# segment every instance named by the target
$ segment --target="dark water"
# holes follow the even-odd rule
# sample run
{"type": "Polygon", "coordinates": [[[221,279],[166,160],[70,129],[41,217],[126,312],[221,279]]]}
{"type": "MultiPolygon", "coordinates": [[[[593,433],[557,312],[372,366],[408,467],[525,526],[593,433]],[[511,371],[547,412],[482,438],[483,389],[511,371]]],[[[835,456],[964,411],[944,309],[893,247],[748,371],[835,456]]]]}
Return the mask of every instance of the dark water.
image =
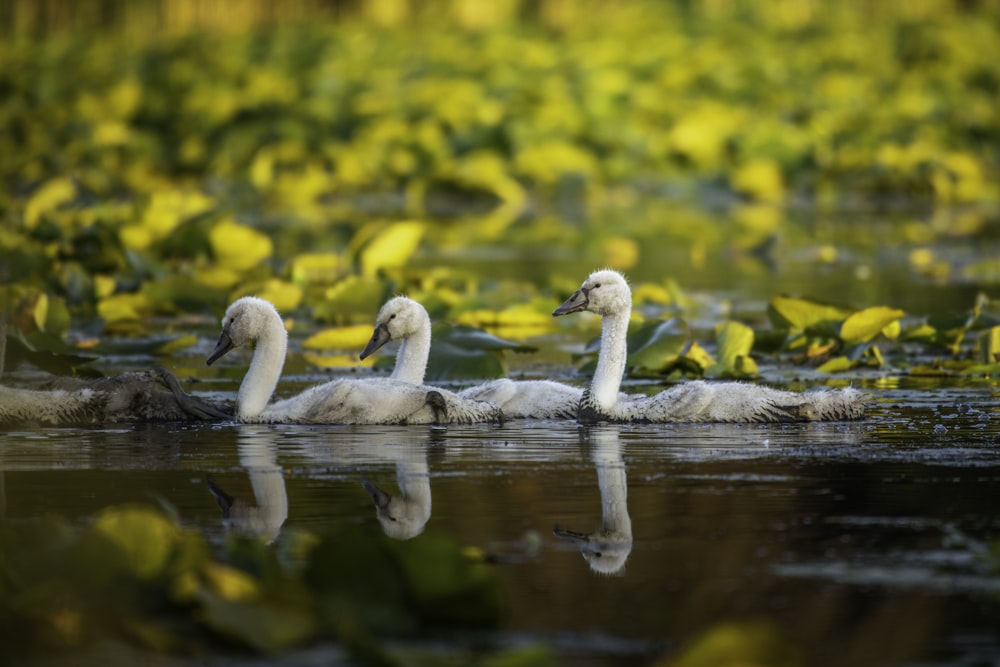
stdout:
{"type": "MultiPolygon", "coordinates": [[[[1000,575],[989,570],[982,556],[989,542],[1000,538],[998,390],[989,383],[960,386],[876,388],[868,421],[851,424],[582,426],[569,422],[513,422],[503,426],[393,427],[182,425],[7,432],[0,453],[4,515],[14,520],[52,513],[83,519],[104,506],[132,501],[163,502],[175,508],[182,520],[220,542],[226,530],[243,529],[271,536],[292,526],[319,529],[346,522],[382,531],[362,478],[409,502],[404,536],[423,532],[448,536],[487,553],[509,594],[513,615],[499,639],[510,644],[541,643],[554,647],[563,665],[648,665],[723,623],[764,620],[773,624],[809,665],[990,665],[1000,663],[1000,575]],[[207,486],[208,477],[230,494],[258,506],[252,517],[224,522],[207,486]]],[[[298,658],[330,660],[328,648],[298,658]]]]}

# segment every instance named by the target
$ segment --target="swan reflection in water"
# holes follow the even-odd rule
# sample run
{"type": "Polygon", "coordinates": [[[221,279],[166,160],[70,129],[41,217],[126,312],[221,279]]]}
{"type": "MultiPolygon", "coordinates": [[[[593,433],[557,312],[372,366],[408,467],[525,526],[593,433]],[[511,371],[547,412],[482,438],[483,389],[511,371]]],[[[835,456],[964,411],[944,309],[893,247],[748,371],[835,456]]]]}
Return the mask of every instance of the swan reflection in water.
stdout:
{"type": "Polygon", "coordinates": [[[599,574],[610,575],[621,573],[631,552],[633,542],[631,521],[627,506],[627,486],[626,467],[623,459],[618,429],[614,426],[591,427],[589,432],[593,447],[592,456],[596,468],[602,508],[601,525],[591,533],[583,533],[556,526],[553,531],[555,535],[578,546],[591,569],[599,574]]]}
{"type": "Polygon", "coordinates": [[[277,447],[273,430],[248,427],[240,431],[237,447],[240,464],[247,472],[253,489],[254,502],[232,497],[209,478],[208,487],[222,511],[223,523],[228,530],[258,536],[272,543],[278,536],[282,527],[288,516],[288,501],[283,470],[277,463],[277,447]]]}
{"type": "Polygon", "coordinates": [[[394,460],[396,467],[396,479],[400,494],[392,495],[365,478],[362,479],[362,485],[372,499],[378,520],[385,534],[393,539],[408,540],[422,533],[431,515],[432,506],[427,444],[420,442],[402,442],[383,445],[379,448],[379,455],[394,460]]]}

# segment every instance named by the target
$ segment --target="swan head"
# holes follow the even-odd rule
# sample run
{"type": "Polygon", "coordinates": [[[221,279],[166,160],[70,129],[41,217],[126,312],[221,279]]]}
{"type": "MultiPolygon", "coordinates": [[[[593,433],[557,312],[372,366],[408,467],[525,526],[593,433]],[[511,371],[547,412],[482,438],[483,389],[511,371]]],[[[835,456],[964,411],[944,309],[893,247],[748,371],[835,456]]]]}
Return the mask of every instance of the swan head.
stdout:
{"type": "Polygon", "coordinates": [[[625,278],[615,270],[601,270],[593,273],[584,281],[580,288],[553,312],[553,316],[559,316],[577,312],[588,311],[604,316],[616,313],[627,312],[631,311],[631,291],[625,278]]]}
{"type": "Polygon", "coordinates": [[[429,503],[419,503],[408,502],[406,498],[391,495],[365,479],[361,483],[371,498],[376,509],[377,518],[387,536],[394,539],[408,540],[422,533],[426,524],[430,517],[430,508],[429,503]]]}
{"type": "Polygon", "coordinates": [[[379,311],[373,333],[368,343],[360,355],[360,359],[364,359],[391,341],[403,340],[425,328],[429,328],[429,317],[425,308],[417,302],[405,296],[397,296],[386,302],[379,311]]]}
{"type": "Polygon", "coordinates": [[[229,306],[221,322],[222,332],[214,350],[206,360],[206,364],[210,365],[234,348],[249,344],[258,340],[274,328],[274,322],[284,332],[279,313],[271,303],[263,299],[248,296],[240,298],[229,306]]]}
{"type": "Polygon", "coordinates": [[[556,536],[577,546],[593,572],[603,575],[613,575],[621,573],[631,552],[632,544],[631,537],[611,535],[602,535],[601,531],[591,534],[580,533],[556,526],[553,531],[556,536]]]}

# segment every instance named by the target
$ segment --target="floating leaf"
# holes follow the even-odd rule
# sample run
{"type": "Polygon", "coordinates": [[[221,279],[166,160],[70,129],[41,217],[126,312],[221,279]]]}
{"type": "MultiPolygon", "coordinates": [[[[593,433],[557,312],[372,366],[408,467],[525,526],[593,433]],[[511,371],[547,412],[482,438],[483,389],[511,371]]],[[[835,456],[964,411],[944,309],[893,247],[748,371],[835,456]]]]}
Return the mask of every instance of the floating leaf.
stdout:
{"type": "Polygon", "coordinates": [[[273,245],[270,238],[264,234],[252,228],[238,224],[230,220],[223,220],[214,226],[210,233],[210,241],[214,256],[220,266],[240,271],[245,271],[258,265],[265,259],[271,256],[273,249],[273,245]]]}
{"type": "Polygon", "coordinates": [[[659,372],[675,363],[684,352],[690,342],[690,334],[685,323],[679,317],[664,321],[652,321],[642,324],[628,335],[628,365],[634,368],[643,368],[659,372]]]}
{"type": "Polygon", "coordinates": [[[119,547],[125,555],[130,569],[138,579],[151,579],[163,573],[172,555],[179,535],[177,527],[159,511],[136,505],[125,505],[107,509],[98,514],[93,525],[93,530],[109,539],[119,547]]]}
{"type": "Polygon", "coordinates": [[[38,223],[42,215],[55,210],[64,204],[73,200],[76,196],[76,187],[72,180],[65,178],[57,178],[47,182],[37,189],[32,195],[25,206],[24,221],[27,228],[34,228],[38,223]]]}
{"type": "Polygon", "coordinates": [[[333,253],[303,253],[295,256],[291,262],[291,278],[293,282],[307,284],[333,284],[341,275],[344,262],[340,256],[333,253]]]}
{"type": "Polygon", "coordinates": [[[178,337],[163,344],[153,350],[152,354],[158,356],[170,356],[181,350],[197,345],[200,341],[199,337],[190,334],[178,337]]]}
{"type": "Polygon", "coordinates": [[[855,344],[870,341],[887,327],[896,322],[905,315],[904,311],[883,306],[865,308],[848,316],[841,326],[840,337],[846,344],[855,344]]]}
{"type": "Polygon", "coordinates": [[[313,308],[313,316],[318,320],[337,323],[356,322],[364,322],[370,327],[380,305],[387,299],[388,286],[379,280],[352,275],[347,277],[325,290],[323,300],[313,308]]]}
{"type": "Polygon", "coordinates": [[[854,367],[855,363],[846,356],[838,356],[828,360],[816,369],[820,372],[833,373],[848,370],[854,367]]]}
{"type": "Polygon", "coordinates": [[[817,331],[835,331],[835,326],[849,315],[850,311],[845,309],[805,299],[783,296],[775,296],[769,303],[768,311],[772,322],[775,327],[789,329],[796,331],[812,330],[817,331]]]}
{"type": "Polygon", "coordinates": [[[1000,363],[1000,326],[994,326],[989,329],[981,333],[979,338],[980,352],[980,359],[983,364],[993,364],[1000,363]]]}
{"type": "Polygon", "coordinates": [[[306,339],[301,346],[306,349],[334,349],[338,350],[353,349],[361,350],[366,345],[372,334],[372,326],[366,325],[354,325],[325,329],[315,333],[306,339]]]}
{"type": "MultiPolygon", "coordinates": [[[[716,334],[718,362],[708,369],[709,374],[719,376],[740,376],[745,377],[747,372],[751,367],[746,361],[750,356],[754,343],[755,338],[754,331],[749,327],[738,322],[728,321],[716,327],[716,334]]],[[[756,364],[753,364],[752,368],[756,368],[756,364]]]]}
{"type": "Polygon", "coordinates": [[[272,278],[260,283],[253,283],[245,285],[236,291],[241,295],[246,294],[251,294],[270,302],[281,312],[292,311],[298,308],[303,298],[303,290],[299,285],[274,278],[272,278]]]}
{"type": "Polygon", "coordinates": [[[124,321],[138,321],[153,305],[145,294],[124,293],[111,296],[98,302],[98,314],[107,322],[112,324],[124,321]]]}
{"type": "Polygon", "coordinates": [[[214,594],[227,601],[234,602],[245,602],[257,600],[262,596],[259,582],[244,571],[216,563],[205,563],[200,572],[205,582],[211,589],[214,594]]]}
{"type": "MultiPolygon", "coordinates": [[[[378,360],[374,357],[369,357],[363,360],[358,359],[358,354],[320,354],[309,352],[304,352],[302,356],[305,361],[310,364],[321,368],[332,369],[371,368],[376,366],[378,360]]],[[[394,357],[388,357],[390,366],[394,364],[394,357]]]]}
{"type": "Polygon", "coordinates": [[[300,644],[314,634],[317,626],[315,617],[306,609],[272,603],[249,604],[238,601],[229,601],[220,596],[203,593],[200,599],[203,609],[203,622],[217,632],[261,652],[270,653],[300,644]]]}
{"type": "Polygon", "coordinates": [[[426,226],[423,222],[408,221],[393,224],[381,230],[377,234],[360,253],[360,262],[363,276],[373,277],[382,269],[398,268],[406,265],[417,248],[425,232],[426,226]]]}

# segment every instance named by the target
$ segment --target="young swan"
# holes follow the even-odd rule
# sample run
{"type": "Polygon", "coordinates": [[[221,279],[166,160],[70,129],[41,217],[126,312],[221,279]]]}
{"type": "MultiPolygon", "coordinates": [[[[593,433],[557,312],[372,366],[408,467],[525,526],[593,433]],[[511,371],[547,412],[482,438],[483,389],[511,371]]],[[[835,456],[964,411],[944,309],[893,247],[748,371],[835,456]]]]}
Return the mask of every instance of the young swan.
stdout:
{"type": "Polygon", "coordinates": [[[223,330],[215,349],[205,362],[210,365],[233,348],[251,343],[256,343],[252,361],[238,392],[236,415],[239,421],[251,422],[333,424],[411,424],[492,422],[501,420],[500,411],[491,405],[460,400],[452,393],[390,378],[339,379],[313,387],[294,397],[270,403],[284,364],[287,348],[287,334],[277,310],[267,301],[254,297],[243,297],[230,305],[222,321],[223,330]]]}
{"type": "Polygon", "coordinates": [[[93,380],[81,380],[77,378],[60,378],[53,382],[51,389],[25,389],[0,386],[0,424],[28,423],[58,425],[164,421],[223,420],[233,417],[231,407],[200,399],[184,392],[175,376],[164,369],[158,368],[151,371],[125,373],[115,376],[93,380]]]}
{"type": "MultiPolygon", "coordinates": [[[[424,380],[431,342],[431,323],[425,307],[408,297],[399,296],[387,301],[380,310],[372,337],[360,357],[364,359],[390,341],[401,341],[391,378],[420,384],[424,380]]],[[[490,403],[499,407],[506,418],[574,418],[583,393],[582,389],[551,381],[540,380],[518,381],[502,378],[462,390],[458,395],[465,399],[490,403]]]]}
{"type": "Polygon", "coordinates": [[[864,417],[864,395],[855,389],[825,390],[798,393],[745,383],[731,382],[714,383],[694,381],[678,385],[653,396],[620,397],[618,392],[626,368],[628,327],[631,310],[631,292],[624,277],[611,269],[593,272],[575,293],[553,312],[554,317],[586,310],[602,316],[601,348],[594,376],[579,405],[578,419],[582,422],[769,422],[858,420],[864,417]]]}

